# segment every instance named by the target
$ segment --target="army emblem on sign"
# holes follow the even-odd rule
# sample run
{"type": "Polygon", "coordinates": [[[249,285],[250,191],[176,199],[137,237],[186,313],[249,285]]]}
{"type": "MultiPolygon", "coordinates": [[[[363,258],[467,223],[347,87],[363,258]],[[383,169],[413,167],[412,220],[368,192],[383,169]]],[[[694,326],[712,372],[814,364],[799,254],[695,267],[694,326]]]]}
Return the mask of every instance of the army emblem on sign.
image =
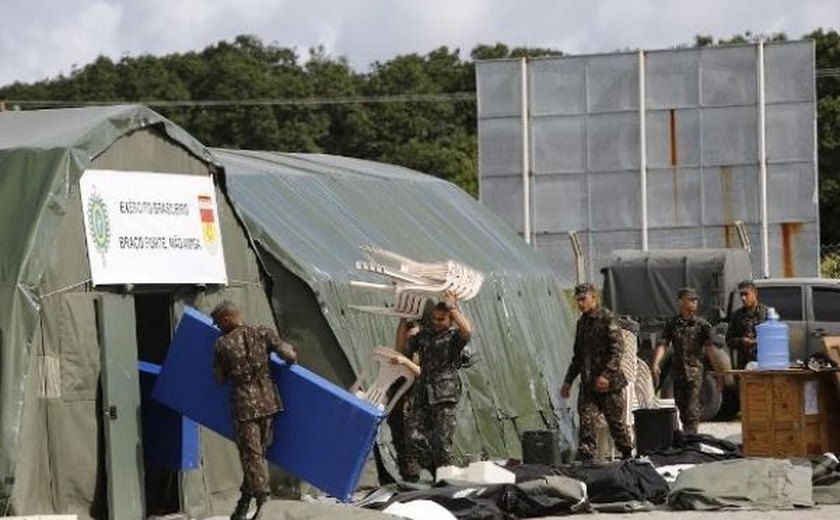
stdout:
{"type": "Polygon", "coordinates": [[[98,193],[93,192],[88,199],[88,224],[90,236],[92,244],[102,257],[104,263],[106,254],[110,246],[111,233],[110,224],[110,220],[106,203],[98,193]]]}

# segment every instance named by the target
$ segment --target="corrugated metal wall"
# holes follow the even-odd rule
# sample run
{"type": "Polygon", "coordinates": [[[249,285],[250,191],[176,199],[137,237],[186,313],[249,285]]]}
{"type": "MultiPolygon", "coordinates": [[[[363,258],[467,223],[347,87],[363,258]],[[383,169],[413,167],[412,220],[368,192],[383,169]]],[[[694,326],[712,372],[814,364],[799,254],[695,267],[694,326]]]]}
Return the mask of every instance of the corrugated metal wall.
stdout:
{"type": "MultiPolygon", "coordinates": [[[[739,246],[734,221],[745,222],[751,242],[754,273],[762,274],[760,190],[758,45],[740,46],[643,52],[625,53],[527,60],[527,112],[532,241],[568,287],[575,282],[574,258],[566,231],[578,231],[587,261],[587,279],[600,281],[599,271],[613,249],[642,247],[641,147],[639,67],[643,63],[649,249],[739,246]]],[[[771,276],[816,276],[819,269],[819,237],[816,165],[814,50],[811,41],[764,44],[766,158],[769,272],[771,276]]],[[[481,201],[523,233],[522,125],[522,64],[518,59],[477,63],[481,201]]]]}

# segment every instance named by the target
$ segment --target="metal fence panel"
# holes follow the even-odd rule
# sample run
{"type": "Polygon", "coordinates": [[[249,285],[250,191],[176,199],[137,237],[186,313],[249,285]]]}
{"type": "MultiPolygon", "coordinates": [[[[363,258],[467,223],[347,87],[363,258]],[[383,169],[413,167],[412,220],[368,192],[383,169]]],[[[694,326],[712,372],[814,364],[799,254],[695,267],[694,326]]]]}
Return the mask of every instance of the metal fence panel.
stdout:
{"type": "Polygon", "coordinates": [[[702,190],[701,173],[699,168],[683,168],[676,167],[664,169],[648,169],[648,205],[649,223],[651,227],[686,226],[702,227],[702,190]]]}
{"type": "Polygon", "coordinates": [[[589,154],[588,169],[595,172],[600,172],[639,168],[639,119],[638,112],[621,112],[623,113],[591,114],[588,119],[588,150],[589,154]]]}
{"type": "Polygon", "coordinates": [[[590,174],[589,178],[590,200],[591,207],[590,211],[591,229],[596,231],[613,230],[638,229],[641,224],[639,211],[640,199],[640,180],[635,171],[590,174]]]}
{"type": "Polygon", "coordinates": [[[584,116],[556,116],[533,118],[531,126],[532,133],[533,157],[532,169],[535,174],[572,172],[576,173],[585,172],[587,156],[585,125],[586,121],[584,116]]]}
{"type": "Polygon", "coordinates": [[[598,55],[588,57],[588,69],[587,80],[589,112],[608,112],[638,109],[638,55],[634,54],[598,55]]]}
{"type": "Polygon", "coordinates": [[[694,109],[676,109],[648,111],[646,115],[647,145],[648,168],[658,168],[680,166],[696,167],[700,165],[700,110],[694,109]]]}
{"type": "Polygon", "coordinates": [[[586,112],[586,70],[587,60],[583,58],[569,58],[564,60],[550,59],[539,59],[532,61],[529,65],[530,97],[530,112],[532,116],[581,114],[586,112]]]}
{"type": "Polygon", "coordinates": [[[500,60],[496,61],[480,62],[476,63],[478,104],[478,110],[482,118],[521,116],[521,64],[517,61],[500,60]]]}
{"type": "Polygon", "coordinates": [[[738,46],[734,47],[706,48],[701,50],[700,67],[700,94],[701,106],[708,107],[715,106],[754,105],[757,101],[756,87],[757,83],[756,48],[752,46],[738,46]]]}
{"type": "Polygon", "coordinates": [[[813,167],[814,148],[816,144],[813,137],[815,116],[813,103],[769,104],[766,109],[766,123],[767,157],[768,162],[777,162],[800,161],[810,163],[813,167]]]}
{"type": "Polygon", "coordinates": [[[581,175],[557,174],[559,175],[542,175],[535,178],[533,185],[533,203],[535,220],[541,223],[541,231],[550,233],[581,229],[586,229],[588,225],[588,215],[587,176],[581,175]]]}
{"type": "MultiPolygon", "coordinates": [[[[758,45],[644,52],[645,116],[648,242],[650,248],[739,247],[734,221],[744,221],[752,241],[752,262],[758,275],[762,268],[759,174],[758,45]]],[[[541,58],[527,62],[533,229],[533,245],[543,252],[564,283],[575,281],[575,268],[566,231],[577,230],[587,256],[587,277],[600,283],[600,271],[613,249],[641,247],[642,208],[639,97],[639,52],[588,56],[541,58]]],[[[813,276],[818,274],[818,208],[816,199],[814,49],[812,42],[767,43],[764,48],[767,170],[768,256],[771,275],[813,276]]],[[[480,184],[482,201],[522,231],[521,123],[519,118],[521,61],[512,60],[478,63],[480,184]]]]}
{"type": "Polygon", "coordinates": [[[695,107],[699,104],[699,70],[700,50],[660,51],[648,53],[645,59],[646,83],[646,106],[647,110],[656,109],[669,109],[695,107]]]}
{"type": "Polygon", "coordinates": [[[481,180],[487,177],[506,176],[516,174],[521,175],[522,149],[522,130],[520,118],[490,118],[478,120],[478,131],[481,136],[479,144],[479,166],[481,173],[481,180]]]}
{"type": "Polygon", "coordinates": [[[785,102],[803,102],[812,103],[816,96],[815,90],[814,67],[814,48],[812,42],[788,42],[780,44],[772,43],[765,46],[766,103],[785,102]]]}

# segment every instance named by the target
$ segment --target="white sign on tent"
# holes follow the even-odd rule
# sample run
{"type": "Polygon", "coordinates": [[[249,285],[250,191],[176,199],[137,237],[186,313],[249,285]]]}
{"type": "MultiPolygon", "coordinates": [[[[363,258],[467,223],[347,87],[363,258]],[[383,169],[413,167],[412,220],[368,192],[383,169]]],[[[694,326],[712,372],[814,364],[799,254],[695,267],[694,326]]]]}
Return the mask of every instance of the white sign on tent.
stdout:
{"type": "Polygon", "coordinates": [[[214,185],[209,176],[104,170],[87,170],[82,176],[80,182],[88,256],[93,284],[184,284],[199,283],[226,284],[227,280],[214,185]]]}

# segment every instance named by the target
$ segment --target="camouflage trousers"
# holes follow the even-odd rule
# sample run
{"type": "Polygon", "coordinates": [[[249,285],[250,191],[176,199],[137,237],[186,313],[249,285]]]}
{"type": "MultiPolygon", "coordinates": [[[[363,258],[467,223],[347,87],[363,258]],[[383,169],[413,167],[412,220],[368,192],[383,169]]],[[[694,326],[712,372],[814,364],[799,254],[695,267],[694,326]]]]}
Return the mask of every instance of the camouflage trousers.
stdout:
{"type": "Polygon", "coordinates": [[[616,391],[607,393],[581,392],[578,399],[578,411],[580,419],[578,455],[578,459],[585,462],[594,460],[596,449],[597,427],[600,415],[603,414],[616,447],[624,457],[629,457],[632,452],[633,446],[628,426],[625,422],[625,410],[626,404],[621,392],[616,391]]]}
{"type": "Polygon", "coordinates": [[[246,421],[235,421],[235,441],[238,449],[243,472],[243,482],[240,489],[244,494],[248,493],[254,496],[269,494],[269,474],[266,453],[273,439],[273,415],[246,421]]]}
{"type": "Polygon", "coordinates": [[[697,369],[690,369],[683,373],[675,372],[673,381],[674,385],[674,397],[682,426],[684,432],[693,434],[697,433],[702,413],[701,394],[703,379],[703,368],[697,369]]]}
{"type": "Polygon", "coordinates": [[[405,410],[403,440],[402,446],[404,453],[398,460],[400,473],[405,481],[416,481],[419,476],[420,470],[424,468],[434,475],[437,467],[453,464],[454,457],[453,446],[453,438],[457,423],[456,409],[457,403],[441,403],[432,405],[409,407],[405,410]]]}

